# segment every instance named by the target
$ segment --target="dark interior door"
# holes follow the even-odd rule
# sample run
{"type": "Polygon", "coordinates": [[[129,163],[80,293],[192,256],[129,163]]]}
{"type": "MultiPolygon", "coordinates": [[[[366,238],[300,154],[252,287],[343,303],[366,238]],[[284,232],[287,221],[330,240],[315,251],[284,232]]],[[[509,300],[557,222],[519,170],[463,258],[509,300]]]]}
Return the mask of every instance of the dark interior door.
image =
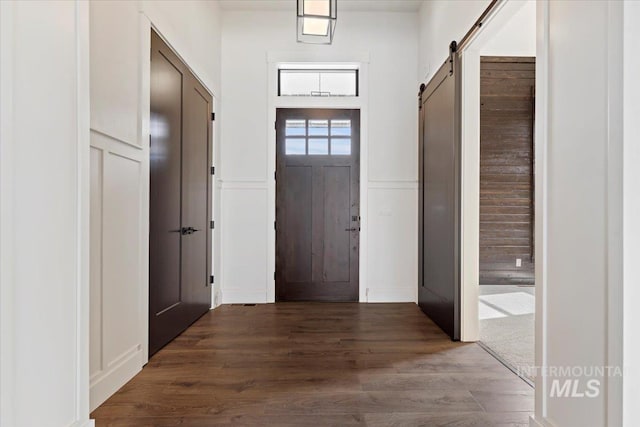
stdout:
{"type": "Polygon", "coordinates": [[[153,354],[183,331],[211,307],[211,294],[209,285],[210,265],[210,238],[209,219],[211,215],[210,200],[211,116],[212,98],[198,82],[189,70],[156,33],[152,31],[150,115],[150,173],[149,324],[149,355],[153,354]]]}
{"type": "Polygon", "coordinates": [[[459,242],[460,214],[460,137],[459,80],[458,63],[455,53],[452,57],[453,62],[446,62],[421,92],[420,109],[420,125],[419,246],[420,250],[419,259],[419,304],[422,310],[454,340],[460,339],[460,246],[459,242]]]}
{"type": "Polygon", "coordinates": [[[182,173],[182,225],[192,229],[182,237],[182,249],[181,270],[182,286],[188,289],[185,297],[193,314],[192,322],[211,308],[211,290],[210,283],[211,261],[211,193],[210,189],[211,175],[211,125],[212,97],[190,72],[185,80],[183,112],[182,173]]]}
{"type": "Polygon", "coordinates": [[[277,140],[276,209],[276,301],[359,301],[359,234],[360,228],[359,195],[359,178],[360,114],[358,110],[306,109],[278,109],[276,127],[277,140]]]}

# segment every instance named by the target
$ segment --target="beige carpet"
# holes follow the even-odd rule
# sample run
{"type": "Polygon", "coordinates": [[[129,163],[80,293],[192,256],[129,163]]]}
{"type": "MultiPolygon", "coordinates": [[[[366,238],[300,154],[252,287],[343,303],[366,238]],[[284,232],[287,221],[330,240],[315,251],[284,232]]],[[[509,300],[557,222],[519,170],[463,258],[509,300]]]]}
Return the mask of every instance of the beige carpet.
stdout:
{"type": "Polygon", "coordinates": [[[480,307],[480,334],[481,342],[520,375],[533,381],[534,354],[534,287],[503,285],[488,286],[484,284],[481,288],[480,307]]]}

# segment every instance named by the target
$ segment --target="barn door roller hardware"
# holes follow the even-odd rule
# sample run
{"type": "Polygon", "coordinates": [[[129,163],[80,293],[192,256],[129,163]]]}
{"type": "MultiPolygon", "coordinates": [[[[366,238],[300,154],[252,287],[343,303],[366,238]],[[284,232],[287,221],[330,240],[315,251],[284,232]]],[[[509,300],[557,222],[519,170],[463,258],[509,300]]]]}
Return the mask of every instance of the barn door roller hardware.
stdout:
{"type": "MultiPolygon", "coordinates": [[[[486,19],[494,10],[500,1],[501,2],[505,0],[492,0],[491,2],[472,26],[462,38],[459,42],[452,41],[449,46],[449,59],[448,59],[451,64],[450,74],[453,75],[454,68],[453,63],[453,54],[461,50],[470,40],[473,35],[483,24],[486,19]]],[[[420,90],[420,96],[425,88],[421,85],[420,90]]]]}
{"type": "Polygon", "coordinates": [[[457,51],[457,43],[455,40],[450,43],[449,48],[449,55],[450,71],[450,75],[454,75],[454,56],[457,51]]]}

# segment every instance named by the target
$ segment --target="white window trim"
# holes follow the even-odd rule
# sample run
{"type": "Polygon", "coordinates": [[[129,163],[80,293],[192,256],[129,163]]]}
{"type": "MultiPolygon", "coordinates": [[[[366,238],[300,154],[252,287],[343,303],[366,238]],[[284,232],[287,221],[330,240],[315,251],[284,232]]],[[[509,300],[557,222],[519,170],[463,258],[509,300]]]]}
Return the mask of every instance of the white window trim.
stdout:
{"type": "MultiPolygon", "coordinates": [[[[276,109],[281,108],[315,108],[356,109],[360,110],[360,214],[362,218],[361,224],[359,266],[359,302],[367,302],[367,287],[368,203],[368,76],[369,53],[362,52],[325,55],[299,52],[267,52],[268,76],[268,109],[267,132],[268,137],[267,156],[267,176],[274,177],[276,168],[276,133],[274,124],[276,120],[276,109]],[[277,88],[279,67],[285,64],[303,64],[321,64],[326,67],[357,66],[359,70],[359,96],[355,97],[339,96],[335,97],[293,96],[278,96],[277,88]]],[[[273,274],[275,270],[275,230],[267,225],[267,277],[266,302],[271,303],[275,302],[275,280],[273,274]]],[[[274,224],[276,215],[276,194],[275,179],[268,179],[267,190],[267,224],[274,224]]]]}

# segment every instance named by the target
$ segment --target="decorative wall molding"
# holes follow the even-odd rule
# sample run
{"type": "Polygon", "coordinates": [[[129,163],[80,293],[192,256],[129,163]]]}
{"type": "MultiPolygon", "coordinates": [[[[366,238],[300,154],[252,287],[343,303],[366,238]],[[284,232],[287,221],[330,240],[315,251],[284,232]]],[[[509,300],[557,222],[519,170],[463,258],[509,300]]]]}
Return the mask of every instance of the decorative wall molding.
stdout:
{"type": "Polygon", "coordinates": [[[375,189],[398,190],[413,190],[417,191],[419,187],[418,180],[378,180],[374,181],[369,179],[368,186],[369,189],[375,189]]]}
{"type": "MultiPolygon", "coordinates": [[[[136,143],[124,140],[110,134],[108,132],[99,130],[95,128],[91,128],[91,133],[100,135],[114,142],[118,142],[126,145],[132,147],[137,150],[141,150],[145,147],[136,143]]],[[[93,141],[92,144],[94,144],[93,141]]]]}

